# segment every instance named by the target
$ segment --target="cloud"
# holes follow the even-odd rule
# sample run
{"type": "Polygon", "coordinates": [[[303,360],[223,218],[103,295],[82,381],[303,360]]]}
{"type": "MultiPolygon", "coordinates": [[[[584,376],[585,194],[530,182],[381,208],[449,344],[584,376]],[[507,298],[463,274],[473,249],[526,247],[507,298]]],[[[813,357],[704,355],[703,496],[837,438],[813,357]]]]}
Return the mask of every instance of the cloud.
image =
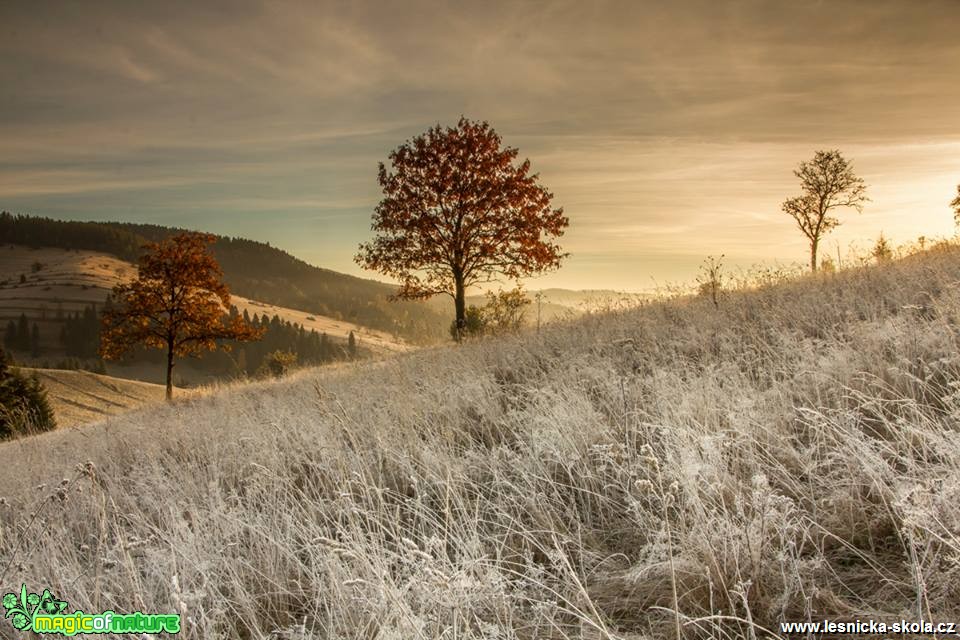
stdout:
{"type": "MultiPolygon", "coordinates": [[[[790,169],[818,148],[841,147],[872,182],[876,202],[837,233],[873,234],[878,225],[901,237],[911,230],[895,212],[907,206],[931,209],[912,219],[942,233],[939,191],[960,179],[956,104],[960,103],[960,43],[955,34],[960,8],[956,0],[792,2],[691,0],[684,2],[403,3],[211,2],[64,2],[47,2],[42,13],[28,3],[0,4],[0,208],[79,217],[136,217],[162,223],[187,216],[226,231],[239,219],[251,236],[276,241],[278,221],[296,225],[305,215],[328,216],[337,231],[324,237],[325,247],[353,247],[368,233],[369,215],[377,199],[375,167],[397,145],[435,123],[453,123],[461,114],[490,121],[511,145],[519,146],[574,221],[564,243],[583,256],[603,250],[637,269],[653,269],[646,255],[675,271],[693,255],[724,250],[749,258],[798,251],[792,228],[779,226],[779,203],[797,188],[790,169]]],[[[302,237],[287,233],[288,249],[332,268],[357,271],[348,255],[331,264],[302,237]]],[[[583,261],[581,281],[597,266],[583,261]]]]}

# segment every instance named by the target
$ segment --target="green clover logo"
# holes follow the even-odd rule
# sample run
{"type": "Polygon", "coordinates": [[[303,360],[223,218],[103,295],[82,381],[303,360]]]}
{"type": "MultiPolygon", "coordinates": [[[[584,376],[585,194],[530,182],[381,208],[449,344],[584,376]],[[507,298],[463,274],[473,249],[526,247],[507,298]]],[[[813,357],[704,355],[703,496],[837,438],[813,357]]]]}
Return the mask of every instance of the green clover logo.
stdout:
{"type": "Polygon", "coordinates": [[[67,602],[59,600],[51,593],[49,589],[45,589],[42,594],[28,592],[25,584],[22,584],[19,594],[7,593],[3,595],[2,602],[5,612],[4,617],[11,619],[11,623],[14,628],[23,631],[29,630],[33,625],[33,619],[38,614],[54,615],[63,613],[67,606],[67,602]]]}
{"type": "Polygon", "coordinates": [[[30,626],[30,620],[22,613],[18,613],[20,612],[14,614],[11,622],[14,627],[19,630],[27,630],[30,626]]]}

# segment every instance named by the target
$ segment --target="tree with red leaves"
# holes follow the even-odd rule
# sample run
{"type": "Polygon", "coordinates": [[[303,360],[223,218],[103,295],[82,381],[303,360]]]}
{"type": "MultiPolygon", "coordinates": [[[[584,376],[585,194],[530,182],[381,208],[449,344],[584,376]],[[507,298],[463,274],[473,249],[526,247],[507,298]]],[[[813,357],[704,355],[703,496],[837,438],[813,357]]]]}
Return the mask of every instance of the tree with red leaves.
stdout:
{"type": "Polygon", "coordinates": [[[501,147],[501,137],[485,122],[474,122],[462,117],[455,128],[436,126],[395,149],[389,156],[392,172],[380,162],[378,180],[384,194],[373,215],[372,230],[377,234],[372,242],[362,244],[355,260],[362,266],[385,274],[401,281],[394,299],[425,299],[438,294],[448,294],[454,299],[458,341],[465,325],[465,291],[473,285],[497,281],[501,276],[514,281],[556,268],[567,255],[551,240],[562,235],[569,222],[562,209],[550,207],[553,195],[539,183],[539,174],[530,174],[530,160],[514,165],[518,149],[501,147]]]}
{"type": "Polygon", "coordinates": [[[114,306],[103,312],[100,353],[106,359],[117,359],[138,345],[167,350],[166,397],[172,399],[172,374],[176,356],[192,355],[207,350],[231,348],[223,340],[249,341],[259,339],[264,331],[247,324],[241,316],[229,317],[230,299],[228,288],[222,281],[222,272],[216,260],[207,250],[216,236],[199,233],[181,233],[160,242],[147,245],[145,254],[140,258],[138,276],[134,281],[114,287],[114,306]]]}

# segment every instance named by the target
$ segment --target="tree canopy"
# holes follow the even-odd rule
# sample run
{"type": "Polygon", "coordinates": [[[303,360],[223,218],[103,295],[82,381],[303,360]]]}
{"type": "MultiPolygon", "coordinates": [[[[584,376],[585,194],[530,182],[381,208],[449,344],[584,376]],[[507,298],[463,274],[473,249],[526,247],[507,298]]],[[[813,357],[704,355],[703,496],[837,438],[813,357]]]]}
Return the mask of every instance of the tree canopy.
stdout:
{"type": "Polygon", "coordinates": [[[554,241],[570,223],[562,208],[551,207],[553,195],[539,183],[539,174],[531,174],[529,160],[514,164],[519,150],[502,146],[500,136],[485,122],[474,122],[462,117],[455,128],[436,126],[398,147],[389,156],[391,170],[380,162],[378,180],[384,194],[374,213],[372,227],[376,235],[372,241],[361,245],[356,261],[362,266],[395,278],[402,284],[393,298],[422,299],[445,293],[454,299],[456,327],[462,329],[465,322],[465,290],[474,285],[502,278],[516,280],[558,267],[565,255],[554,241]]]}
{"type": "Polygon", "coordinates": [[[838,208],[851,207],[860,212],[868,199],[866,195],[866,185],[863,180],[855,175],[851,164],[836,150],[816,152],[814,158],[808,162],[802,162],[794,173],[800,179],[803,195],[787,199],[782,206],[782,210],[793,218],[810,243],[811,271],[817,271],[817,249],[822,236],[841,224],[839,220],[832,212],[838,208]]]}
{"type": "Polygon", "coordinates": [[[157,243],[149,244],[139,262],[138,276],[134,281],[114,287],[115,304],[103,313],[100,354],[105,358],[117,359],[138,345],[167,350],[166,395],[169,400],[172,396],[172,373],[176,356],[191,355],[220,347],[227,351],[230,347],[224,340],[256,340],[264,331],[253,327],[238,315],[229,316],[230,295],[217,262],[208,251],[208,247],[215,239],[214,235],[198,233],[182,233],[157,243]]]}

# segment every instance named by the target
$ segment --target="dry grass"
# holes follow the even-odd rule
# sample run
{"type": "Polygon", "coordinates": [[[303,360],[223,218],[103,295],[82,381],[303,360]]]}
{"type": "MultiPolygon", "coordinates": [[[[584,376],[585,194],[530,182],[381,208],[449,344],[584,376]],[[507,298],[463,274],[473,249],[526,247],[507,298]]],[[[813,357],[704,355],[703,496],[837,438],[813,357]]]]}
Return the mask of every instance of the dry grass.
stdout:
{"type": "MultiPolygon", "coordinates": [[[[56,418],[58,428],[74,427],[98,421],[150,405],[164,402],[166,385],[155,384],[101,375],[86,371],[21,368],[26,375],[36,375],[48,391],[48,397],[56,418]]],[[[175,394],[191,396],[203,392],[197,389],[178,389],[175,394]]]]}
{"type": "Polygon", "coordinates": [[[306,372],[286,381],[239,386],[77,430],[50,433],[0,446],[0,483],[7,505],[0,507],[0,586],[47,585],[75,608],[183,612],[186,638],[672,638],[767,638],[780,621],[863,618],[960,620],[960,354],[960,250],[942,247],[896,263],[726,294],[717,310],[708,299],[682,299],[584,318],[542,333],[398,356],[388,361],[306,372]]]}

